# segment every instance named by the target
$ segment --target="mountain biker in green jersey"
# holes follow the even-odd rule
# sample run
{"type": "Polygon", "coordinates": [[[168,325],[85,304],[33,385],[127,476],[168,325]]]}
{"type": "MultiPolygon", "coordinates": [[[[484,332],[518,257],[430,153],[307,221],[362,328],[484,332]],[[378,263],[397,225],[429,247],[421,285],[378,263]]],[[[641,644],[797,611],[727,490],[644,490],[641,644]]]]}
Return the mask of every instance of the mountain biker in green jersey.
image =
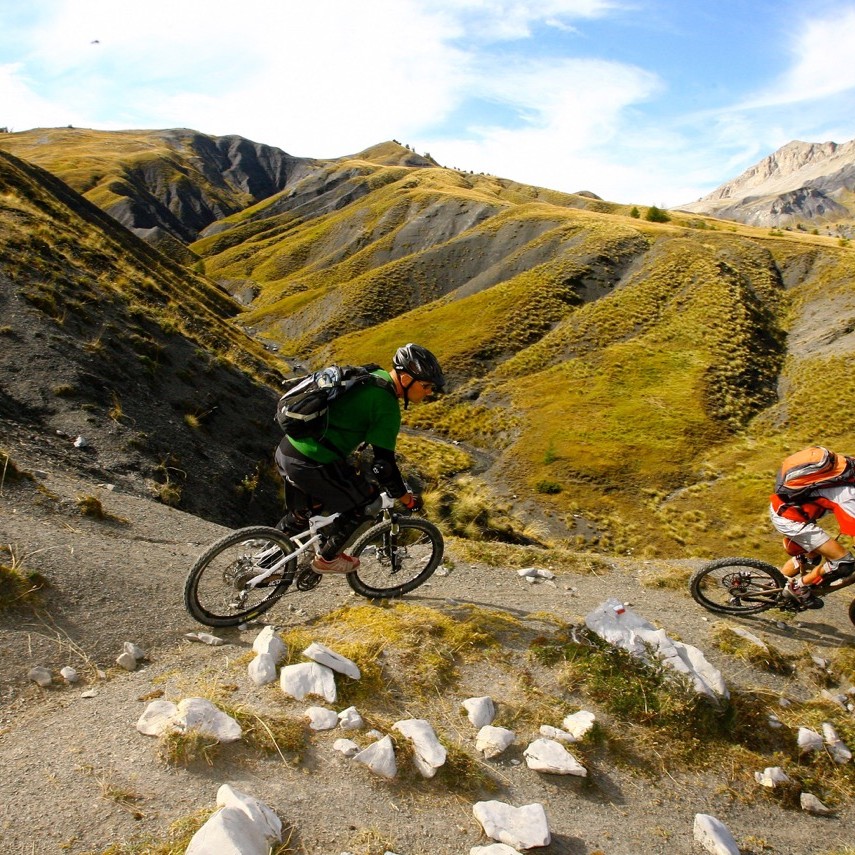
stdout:
{"type": "Polygon", "coordinates": [[[391,371],[379,369],[372,372],[389,383],[380,385],[366,384],[352,389],[330,402],[327,430],[321,438],[294,438],[286,434],[276,450],[275,458],[277,467],[285,482],[286,513],[278,527],[295,533],[306,530],[309,515],[340,513],[334,529],[312,562],[312,569],[319,573],[349,573],[357,569],[359,560],[340,551],[342,546],[361,522],[363,508],[378,496],[375,484],[346,458],[362,444],[369,444],[373,450],[372,476],[386,491],[410,510],[418,510],[422,505],[421,497],[410,492],[404,482],[395,459],[395,447],[401,424],[400,399],[407,405],[422,401],[444,387],[444,378],[439,362],[431,352],[417,344],[410,343],[399,348],[393,356],[391,371]]]}

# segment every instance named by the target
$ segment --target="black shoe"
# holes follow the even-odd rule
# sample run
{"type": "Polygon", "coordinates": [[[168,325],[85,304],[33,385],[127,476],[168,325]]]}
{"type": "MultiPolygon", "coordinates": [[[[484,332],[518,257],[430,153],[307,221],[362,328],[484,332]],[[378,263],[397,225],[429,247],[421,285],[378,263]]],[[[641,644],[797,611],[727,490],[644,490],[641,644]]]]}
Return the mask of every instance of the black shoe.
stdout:
{"type": "Polygon", "coordinates": [[[822,575],[821,582],[823,585],[829,584],[849,578],[855,571],[855,562],[847,560],[840,560],[834,570],[833,570],[822,575]]]}

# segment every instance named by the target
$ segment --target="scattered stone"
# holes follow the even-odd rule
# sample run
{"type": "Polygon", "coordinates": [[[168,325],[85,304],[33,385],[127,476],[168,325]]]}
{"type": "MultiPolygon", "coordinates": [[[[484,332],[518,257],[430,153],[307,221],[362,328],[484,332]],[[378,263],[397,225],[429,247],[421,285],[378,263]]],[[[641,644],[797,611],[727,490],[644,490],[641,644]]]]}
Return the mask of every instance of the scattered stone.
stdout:
{"type": "Polygon", "coordinates": [[[257,654],[265,654],[270,656],[276,665],[282,661],[287,654],[287,646],[276,634],[274,626],[266,626],[258,635],[254,641],[251,649],[257,654]]]}
{"type": "Polygon", "coordinates": [[[833,812],[820,801],[815,795],[803,791],[800,795],[800,805],[802,810],[809,813],[821,816],[830,816],[833,812]]]}
{"type": "Polygon", "coordinates": [[[447,755],[446,750],[439,741],[430,723],[423,719],[400,720],[393,725],[393,729],[399,732],[413,743],[414,749],[414,764],[421,775],[426,778],[433,778],[437,770],[445,763],[447,755]]]}
{"type": "Polygon", "coordinates": [[[73,445],[79,449],[84,449],[89,447],[90,445],[89,441],[81,435],[80,435],[75,438],[73,445]]]}
{"type": "Polygon", "coordinates": [[[529,568],[524,568],[517,571],[519,576],[530,582],[537,582],[543,580],[555,580],[555,574],[548,570],[540,568],[531,567],[529,568]]]}
{"type": "Polygon", "coordinates": [[[546,738],[569,744],[573,744],[578,741],[573,734],[549,725],[541,725],[539,730],[540,735],[546,738]]]}
{"type": "Polygon", "coordinates": [[[221,855],[267,855],[275,847],[270,844],[282,843],[282,823],[276,814],[268,807],[256,799],[232,788],[228,785],[222,785],[217,792],[217,804],[221,809],[213,814],[195,834],[187,847],[185,855],[207,855],[212,852],[221,855]]]}
{"type": "Polygon", "coordinates": [[[840,765],[848,763],[852,758],[852,753],[846,745],[840,738],[832,724],[826,722],[822,724],[824,738],[829,752],[834,762],[840,765]]]}
{"type": "Polygon", "coordinates": [[[557,741],[542,738],[534,741],[525,749],[524,754],[528,767],[536,771],[554,774],[587,777],[587,770],[557,741]]]}
{"type": "Polygon", "coordinates": [[[515,741],[515,733],[507,729],[490,725],[486,725],[479,730],[476,739],[476,749],[483,754],[486,759],[490,759],[499,755],[510,745],[515,741]]]}
{"type": "Polygon", "coordinates": [[[522,855],[519,851],[503,843],[495,843],[487,846],[475,846],[470,849],[469,855],[522,855]]]}
{"type": "Polygon", "coordinates": [[[771,713],[767,716],[767,721],[770,727],[774,729],[779,729],[783,727],[783,724],[775,714],[771,713]]]}
{"type": "Polygon", "coordinates": [[[310,721],[310,728],[316,731],[329,730],[334,728],[338,725],[339,721],[337,713],[333,710],[327,708],[316,706],[311,706],[306,711],[306,715],[310,721]]]}
{"type": "Polygon", "coordinates": [[[81,693],[81,698],[85,698],[88,699],[96,697],[98,693],[95,689],[89,689],[81,693]]]}
{"type": "Polygon", "coordinates": [[[820,694],[825,699],[839,706],[844,709],[846,708],[848,698],[843,692],[832,692],[827,689],[822,689],[820,694]]]}
{"type": "Polygon", "coordinates": [[[224,743],[236,741],[242,737],[242,730],[238,722],[220,710],[205,698],[188,698],[181,701],[176,705],[169,701],[157,700],[148,705],[136,725],[136,729],[144,735],[159,736],[164,733],[172,731],[183,733],[194,730],[224,743]]]}
{"type": "Polygon", "coordinates": [[[755,781],[762,786],[772,789],[775,789],[778,785],[791,783],[791,779],[786,774],[781,767],[768,767],[762,772],[754,772],[755,781]]]}
{"type": "Polygon", "coordinates": [[[367,747],[354,756],[353,760],[366,766],[374,773],[381,777],[392,780],[397,774],[397,768],[394,751],[394,747],[391,738],[387,735],[367,747]]]}
{"type": "Polygon", "coordinates": [[[715,855],[740,855],[740,850],[728,828],[719,820],[712,816],[700,813],[695,815],[694,824],[694,839],[709,852],[715,855]]]}
{"type": "Polygon", "coordinates": [[[347,708],[338,714],[340,725],[343,730],[356,730],[361,729],[364,725],[364,720],[355,707],[352,706],[347,708]]]}
{"type": "Polygon", "coordinates": [[[332,670],[326,666],[315,662],[308,662],[286,666],[281,669],[280,676],[280,684],[282,691],[298,700],[302,700],[309,695],[316,695],[322,697],[329,703],[334,703],[337,696],[334,674],[332,670]]]}
{"type": "Polygon", "coordinates": [[[73,684],[79,681],[79,674],[72,666],[65,666],[60,670],[60,674],[68,684],[73,684]]]}
{"type": "Polygon", "coordinates": [[[188,632],[184,637],[190,641],[203,643],[212,646],[218,646],[226,644],[225,640],[211,634],[204,632],[188,632]]]}
{"type": "Polygon", "coordinates": [[[720,671],[709,663],[698,648],[671,640],[663,630],[657,630],[654,626],[631,610],[626,609],[620,601],[610,598],[586,616],[585,623],[588,628],[609,643],[625,650],[644,661],[649,661],[652,650],[665,666],[681,674],[688,676],[697,692],[708,696],[715,700],[729,698],[729,692],[720,671]]]}
{"type": "Polygon", "coordinates": [[[476,697],[467,699],[462,702],[462,706],[467,710],[467,717],[472,725],[479,728],[491,724],[495,717],[496,713],[495,706],[491,698],[486,696],[482,697],[476,697]]]}
{"type": "Polygon", "coordinates": [[[361,676],[358,666],[350,660],[333,651],[324,645],[313,641],[302,653],[309,659],[339,673],[343,674],[355,680],[359,680],[361,676]]]}
{"type": "Polygon", "coordinates": [[[815,731],[806,727],[799,727],[797,738],[797,743],[801,753],[804,754],[823,749],[823,738],[815,731]]]}
{"type": "Polygon", "coordinates": [[[519,808],[494,800],[475,803],[473,807],[473,814],[489,837],[518,850],[526,850],[537,847],[547,846],[552,841],[545,811],[542,805],[536,802],[519,808]]]}
{"type": "Polygon", "coordinates": [[[361,750],[358,744],[348,739],[342,739],[340,738],[335,741],[333,745],[333,749],[341,753],[348,758],[354,758],[361,750]]]}
{"type": "Polygon", "coordinates": [[[35,666],[28,671],[28,679],[35,682],[42,687],[46,687],[52,685],[52,677],[51,673],[48,669],[41,666],[35,666]]]}
{"type": "Polygon", "coordinates": [[[588,711],[581,710],[565,717],[562,723],[562,727],[571,734],[575,741],[581,741],[592,729],[596,720],[594,714],[588,711]]]}
{"type": "Polygon", "coordinates": [[[128,671],[135,671],[137,666],[137,659],[129,652],[125,651],[117,657],[116,662],[119,666],[128,671]]]}
{"type": "Polygon", "coordinates": [[[275,681],[277,677],[277,668],[275,658],[267,653],[258,653],[250,662],[247,667],[248,675],[255,685],[265,685],[275,681]]]}

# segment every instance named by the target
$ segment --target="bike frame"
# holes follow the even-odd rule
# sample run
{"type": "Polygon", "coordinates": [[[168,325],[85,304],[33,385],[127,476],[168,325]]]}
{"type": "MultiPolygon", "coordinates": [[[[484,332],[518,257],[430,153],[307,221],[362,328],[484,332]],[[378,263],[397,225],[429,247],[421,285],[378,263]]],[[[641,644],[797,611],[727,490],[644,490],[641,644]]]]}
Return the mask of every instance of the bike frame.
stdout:
{"type": "MultiPolygon", "coordinates": [[[[245,588],[256,588],[281,569],[284,565],[293,560],[296,568],[296,560],[311,548],[315,554],[320,554],[319,544],[322,538],[321,530],[335,521],[342,513],[338,512],[330,515],[317,515],[309,518],[309,526],[306,531],[293,535],[288,539],[296,548],[291,552],[283,555],[276,563],[248,581],[245,588]]],[[[381,502],[380,507],[384,516],[388,516],[391,509],[394,505],[395,500],[385,492],[380,495],[381,502]]],[[[261,560],[274,555],[279,548],[274,546],[261,553],[257,558],[261,560]]]]}

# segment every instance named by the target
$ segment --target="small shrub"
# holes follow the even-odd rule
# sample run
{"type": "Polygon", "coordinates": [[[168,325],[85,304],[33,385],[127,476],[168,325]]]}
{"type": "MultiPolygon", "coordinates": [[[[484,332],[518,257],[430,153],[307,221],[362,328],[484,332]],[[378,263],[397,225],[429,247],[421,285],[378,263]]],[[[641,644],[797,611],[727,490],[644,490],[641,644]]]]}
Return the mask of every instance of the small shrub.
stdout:
{"type": "Polygon", "coordinates": [[[38,573],[27,570],[21,561],[10,547],[0,549],[0,611],[18,607],[38,605],[41,601],[41,593],[47,585],[45,578],[38,573]]]}
{"type": "Polygon", "coordinates": [[[646,210],[645,219],[650,222],[663,223],[670,222],[671,218],[666,212],[656,206],[651,206],[646,210]]]}
{"type": "Polygon", "coordinates": [[[210,767],[220,748],[219,741],[193,728],[185,732],[173,731],[167,731],[160,736],[158,742],[158,757],[169,766],[186,767],[203,758],[210,767]]]}
{"type": "Polygon", "coordinates": [[[106,511],[101,502],[97,497],[91,495],[77,496],[77,505],[81,514],[99,520],[127,523],[127,519],[116,516],[106,511]]]}
{"type": "Polygon", "coordinates": [[[538,493],[552,495],[561,493],[563,489],[559,483],[549,479],[542,479],[535,484],[535,488],[538,493]]]}

